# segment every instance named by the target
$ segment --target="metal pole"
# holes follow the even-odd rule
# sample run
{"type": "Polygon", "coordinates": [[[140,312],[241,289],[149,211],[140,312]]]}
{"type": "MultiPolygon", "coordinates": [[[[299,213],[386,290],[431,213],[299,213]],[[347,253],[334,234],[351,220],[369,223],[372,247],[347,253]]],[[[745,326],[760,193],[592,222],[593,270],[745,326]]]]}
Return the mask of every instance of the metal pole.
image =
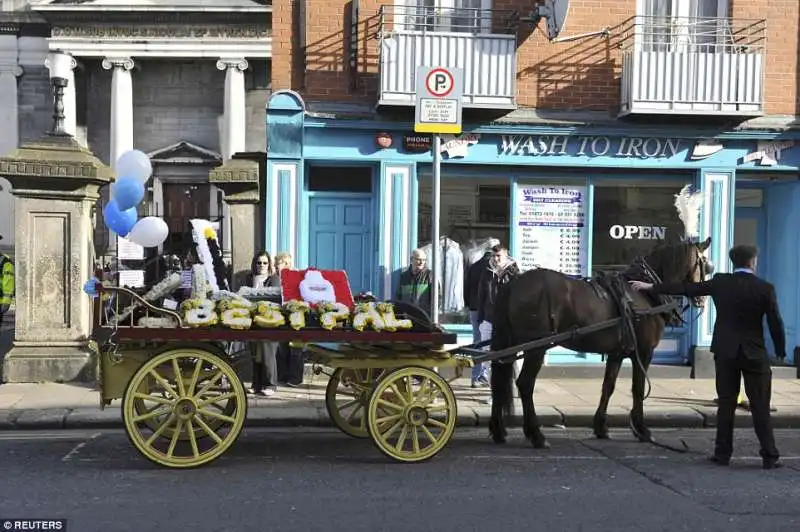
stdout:
{"type": "Polygon", "coordinates": [[[438,324],[439,320],[439,288],[441,276],[439,265],[440,243],[439,245],[440,231],[440,168],[441,164],[440,149],[440,136],[437,134],[433,134],[433,174],[432,199],[431,258],[432,284],[431,291],[432,295],[431,316],[433,323],[438,324]]]}

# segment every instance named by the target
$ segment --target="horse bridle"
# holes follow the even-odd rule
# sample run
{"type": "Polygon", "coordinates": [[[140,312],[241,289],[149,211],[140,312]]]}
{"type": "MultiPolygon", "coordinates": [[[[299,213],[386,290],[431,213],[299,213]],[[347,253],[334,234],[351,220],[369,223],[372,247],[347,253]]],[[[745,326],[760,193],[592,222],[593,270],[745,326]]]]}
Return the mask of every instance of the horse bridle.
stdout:
{"type": "MultiPolygon", "coordinates": [[[[686,282],[692,282],[693,274],[699,270],[701,280],[705,280],[707,276],[714,273],[714,266],[701,251],[697,242],[692,242],[691,245],[696,249],[696,260],[687,275],[686,282]]],[[[645,278],[644,281],[652,284],[658,284],[662,283],[662,279],[650,265],[645,257],[639,256],[633,261],[640,269],[645,278]]],[[[680,311],[675,310],[672,314],[683,324],[687,323],[683,318],[684,313],[692,306],[692,298],[687,298],[687,303],[681,307],[680,311]]],[[[704,308],[700,306],[700,312],[696,318],[703,312],[704,308]]]]}

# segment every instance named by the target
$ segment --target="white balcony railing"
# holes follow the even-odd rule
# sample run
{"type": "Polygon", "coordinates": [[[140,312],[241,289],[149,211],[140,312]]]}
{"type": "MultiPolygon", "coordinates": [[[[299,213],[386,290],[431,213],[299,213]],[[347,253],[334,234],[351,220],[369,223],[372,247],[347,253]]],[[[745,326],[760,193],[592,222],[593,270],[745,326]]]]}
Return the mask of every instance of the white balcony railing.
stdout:
{"type": "Polygon", "coordinates": [[[380,11],[380,81],[378,99],[378,105],[408,106],[415,104],[416,67],[421,66],[439,66],[464,68],[464,96],[462,106],[467,108],[512,109],[516,107],[516,38],[513,27],[503,27],[502,12],[494,10],[427,8],[383,6],[380,11]]]}
{"type": "Polygon", "coordinates": [[[763,101],[766,31],[766,21],[745,21],[722,18],[670,18],[637,16],[630,20],[629,29],[622,41],[621,115],[640,114],[698,114],[728,116],[757,116],[763,114],[763,101]]]}

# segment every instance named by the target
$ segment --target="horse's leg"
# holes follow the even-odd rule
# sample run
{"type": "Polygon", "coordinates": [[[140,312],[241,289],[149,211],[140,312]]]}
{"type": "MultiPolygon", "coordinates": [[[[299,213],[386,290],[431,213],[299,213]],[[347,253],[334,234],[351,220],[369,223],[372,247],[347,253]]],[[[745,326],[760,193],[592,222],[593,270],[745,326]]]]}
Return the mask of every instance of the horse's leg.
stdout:
{"type": "Polygon", "coordinates": [[[593,428],[595,436],[600,439],[607,439],[609,436],[607,421],[607,411],[610,400],[614,392],[616,383],[622,363],[623,357],[609,355],[606,364],[601,396],[599,404],[593,419],[593,428]]]}
{"type": "Polygon", "coordinates": [[[542,350],[531,351],[526,352],[522,369],[517,380],[517,387],[519,391],[523,410],[523,428],[525,436],[531,441],[534,447],[538,449],[549,448],[550,446],[542,432],[536,413],[533,399],[533,395],[536,379],[543,364],[546,351],[542,350]]]}
{"type": "Polygon", "coordinates": [[[491,372],[490,379],[492,398],[491,417],[489,423],[489,430],[494,442],[500,444],[505,443],[507,434],[504,419],[504,415],[511,412],[513,408],[513,363],[505,363],[494,360],[491,364],[491,372]]]}
{"type": "Polygon", "coordinates": [[[633,406],[631,412],[631,427],[636,437],[642,442],[649,442],[651,439],[651,431],[645,426],[644,419],[643,408],[646,378],[646,373],[652,359],[653,347],[649,347],[643,350],[640,346],[641,366],[636,360],[632,360],[632,386],[633,406]]]}

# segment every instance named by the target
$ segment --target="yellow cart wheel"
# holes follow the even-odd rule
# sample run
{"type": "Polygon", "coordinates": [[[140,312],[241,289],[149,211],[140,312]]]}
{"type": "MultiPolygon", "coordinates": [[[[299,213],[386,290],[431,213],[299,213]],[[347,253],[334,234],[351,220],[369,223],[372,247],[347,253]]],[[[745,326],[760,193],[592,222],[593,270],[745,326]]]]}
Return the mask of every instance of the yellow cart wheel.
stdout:
{"type": "Polygon", "coordinates": [[[343,368],[337,368],[329,380],[326,390],[326,408],[329,415],[336,426],[346,434],[356,438],[366,438],[370,437],[367,425],[367,410],[372,392],[377,382],[385,373],[385,369],[361,368],[357,369],[343,368]],[[337,398],[344,402],[337,402],[337,398]]]}
{"type": "Polygon", "coordinates": [[[242,430],[247,410],[247,400],[243,385],[233,368],[219,356],[198,349],[178,349],[156,355],[142,366],[131,379],[123,397],[122,412],[126,433],[137,450],[154,463],[173,468],[192,468],[208,463],[219,457],[235,442],[242,430]],[[189,379],[173,377],[177,375],[188,375],[189,379]],[[153,408],[149,403],[157,403],[153,408]]]}
{"type": "MultiPolygon", "coordinates": [[[[157,397],[168,398],[161,385],[151,377],[143,380],[138,391],[137,397],[134,401],[134,406],[137,416],[154,412],[154,416],[144,416],[144,422],[154,433],[171,413],[161,407],[162,403],[156,402],[151,398],[144,400],[142,396],[149,396],[151,389],[157,397]]],[[[229,417],[234,412],[236,404],[235,400],[229,399],[211,403],[207,406],[229,417]]],[[[216,394],[221,395],[225,393],[225,383],[219,384],[207,390],[209,396],[216,394]]],[[[215,432],[224,421],[213,417],[207,421],[208,426],[215,432]]],[[[197,386],[202,387],[210,376],[211,372],[206,368],[198,379],[197,386]]],[[[205,438],[210,436],[198,425],[194,426],[194,434],[195,438],[205,438]]],[[[168,439],[173,437],[174,427],[163,430],[159,437],[168,439]]],[[[189,440],[189,434],[185,429],[178,433],[178,440],[185,441],[189,440]]],[[[176,378],[164,376],[165,380],[173,387],[177,386],[176,378]]],[[[182,376],[184,383],[189,383],[192,376],[185,371],[182,376]]]]}
{"type": "Polygon", "coordinates": [[[409,463],[422,462],[436,455],[451,439],[455,429],[457,417],[456,399],[448,383],[433,371],[418,367],[406,367],[391,372],[378,383],[371,397],[368,409],[368,426],[371,438],[381,452],[396,461],[409,463]]]}

